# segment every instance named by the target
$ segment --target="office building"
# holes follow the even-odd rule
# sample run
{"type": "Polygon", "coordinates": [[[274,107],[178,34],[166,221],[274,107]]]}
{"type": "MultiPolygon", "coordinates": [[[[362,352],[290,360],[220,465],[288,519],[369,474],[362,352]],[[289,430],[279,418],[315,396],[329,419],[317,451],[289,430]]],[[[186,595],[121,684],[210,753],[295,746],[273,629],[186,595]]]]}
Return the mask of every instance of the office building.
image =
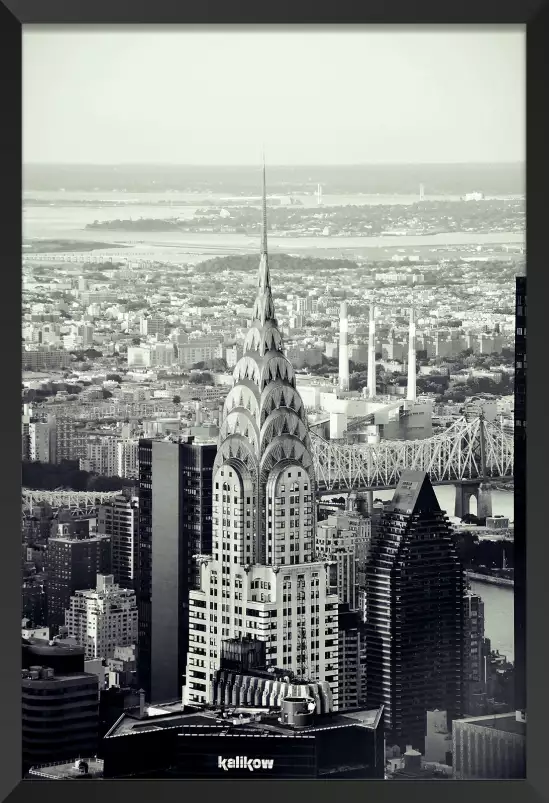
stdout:
{"type": "Polygon", "coordinates": [[[366,602],[367,706],[384,705],[387,746],[397,745],[402,749],[409,745],[424,754],[427,710],[444,710],[451,721],[462,714],[462,690],[464,619],[464,574],[459,561],[452,532],[446,516],[441,510],[427,473],[404,470],[391,502],[374,531],[366,565],[366,602]]]}
{"type": "Polygon", "coordinates": [[[518,779],[526,778],[526,722],[520,711],[455,720],[452,725],[453,758],[454,776],[457,780],[518,779]]]}
{"type": "Polygon", "coordinates": [[[249,709],[235,707],[229,717],[207,709],[194,710],[175,705],[157,706],[154,710],[140,709],[125,712],[102,741],[105,778],[172,778],[261,779],[306,778],[329,779],[383,779],[385,760],[381,709],[336,713],[316,714],[309,698],[285,698],[279,711],[257,710],[251,715],[249,709]]]}
{"type": "Polygon", "coordinates": [[[98,752],[99,688],[97,676],[84,672],[84,657],[81,649],[42,642],[23,643],[22,674],[22,747],[24,772],[34,765],[71,759],[79,755],[93,755],[98,752]]]}
{"type": "Polygon", "coordinates": [[[49,538],[45,560],[47,577],[47,623],[53,634],[57,633],[59,628],[65,624],[65,612],[70,606],[70,598],[78,590],[95,588],[97,574],[110,574],[112,564],[111,541],[109,536],[96,534],[88,536],[71,535],[69,531],[49,538]]]}
{"type": "Polygon", "coordinates": [[[262,240],[257,293],[241,359],[234,370],[234,383],[226,399],[213,474],[213,551],[200,556],[200,589],[191,591],[189,651],[184,699],[189,705],[211,703],[211,681],[220,667],[222,644],[226,639],[254,637],[266,642],[267,666],[282,668],[303,679],[328,682],[337,708],[337,596],[331,592],[325,562],[315,560],[314,545],[316,526],[315,492],[316,484],[306,410],[296,387],[294,370],[284,355],[281,335],[276,321],[270,282],[266,235],[266,205],[264,188],[262,240]]]}
{"type": "Polygon", "coordinates": [[[114,577],[114,582],[123,588],[136,588],[137,568],[137,547],[139,502],[138,497],[129,497],[120,495],[108,503],[100,506],[98,510],[98,533],[109,536],[112,544],[112,573],[114,577]]]}
{"type": "Polygon", "coordinates": [[[73,639],[84,648],[86,659],[114,657],[115,647],[128,647],[137,643],[137,607],[135,591],[121,587],[114,583],[113,575],[98,574],[96,589],[79,590],[70,598],[70,607],[65,614],[65,621],[68,637],[73,639]]]}
{"type": "Polygon", "coordinates": [[[520,275],[516,280],[515,346],[514,447],[515,472],[514,491],[514,645],[515,667],[515,705],[518,710],[526,711],[526,632],[527,628],[526,609],[526,447],[527,443],[526,416],[526,388],[527,366],[526,333],[527,296],[526,277],[520,275]]]}
{"type": "Polygon", "coordinates": [[[139,447],[139,520],[138,572],[139,638],[138,662],[139,681],[150,702],[172,700],[180,696],[185,674],[188,634],[189,589],[197,582],[197,566],[192,556],[212,552],[212,468],[216,453],[216,442],[196,443],[191,438],[166,441],[141,440],[139,447]]]}

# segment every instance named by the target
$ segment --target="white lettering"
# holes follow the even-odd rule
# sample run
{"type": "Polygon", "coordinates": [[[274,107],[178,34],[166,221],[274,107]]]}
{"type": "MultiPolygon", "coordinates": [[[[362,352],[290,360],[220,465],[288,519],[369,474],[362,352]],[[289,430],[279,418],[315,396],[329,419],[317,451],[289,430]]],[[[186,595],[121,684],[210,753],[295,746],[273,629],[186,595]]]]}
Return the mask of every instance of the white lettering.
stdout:
{"type": "Polygon", "coordinates": [[[225,758],[221,756],[218,756],[218,768],[226,772],[230,769],[246,769],[251,772],[257,769],[273,769],[274,763],[274,759],[251,759],[245,756],[239,756],[232,758],[225,758]]]}

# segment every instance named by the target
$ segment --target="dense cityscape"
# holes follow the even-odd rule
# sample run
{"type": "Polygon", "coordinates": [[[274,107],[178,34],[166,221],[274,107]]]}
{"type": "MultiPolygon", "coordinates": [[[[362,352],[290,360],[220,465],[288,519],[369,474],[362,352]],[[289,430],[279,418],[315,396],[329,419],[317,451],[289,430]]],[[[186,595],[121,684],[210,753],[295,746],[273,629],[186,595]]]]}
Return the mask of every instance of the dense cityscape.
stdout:
{"type": "Polygon", "coordinates": [[[407,781],[515,780],[526,777],[526,580],[525,576],[526,324],[524,36],[509,30],[340,30],[335,30],[29,29],[24,33],[21,447],[21,707],[23,777],[28,780],[289,779],[407,781]]]}
{"type": "Polygon", "coordinates": [[[497,632],[486,630],[485,593],[514,593],[516,520],[512,505],[495,509],[513,493],[518,282],[525,269],[522,243],[471,247],[401,248],[359,256],[270,253],[270,205],[265,191],[258,257],[245,253],[163,260],[42,249],[40,239],[23,259],[23,670],[24,765],[30,777],[191,777],[258,772],[288,777],[434,778],[519,777],[524,769],[524,722],[513,648],[500,652],[497,632]],[[495,768],[480,767],[471,746],[489,721],[494,744],[514,742],[495,768]],[[72,712],[34,724],[37,686],[57,704],[61,690],[72,712]],[[265,740],[274,732],[293,740],[291,763],[265,740]],[[230,736],[252,736],[241,763],[231,757],[230,736]],[[469,438],[470,454],[455,462],[451,445],[469,438]],[[124,736],[139,732],[140,748],[126,751],[124,736]],[[197,751],[193,732],[217,733],[197,751]],[[433,448],[446,455],[444,467],[433,468],[433,448]],[[329,746],[320,766],[315,757],[321,744],[329,746]],[[344,728],[335,745],[328,728],[344,728]],[[304,732],[314,737],[314,751],[302,741],[304,732]],[[411,568],[394,573],[395,559],[411,568]],[[429,449],[430,467],[417,457],[429,449]]]}

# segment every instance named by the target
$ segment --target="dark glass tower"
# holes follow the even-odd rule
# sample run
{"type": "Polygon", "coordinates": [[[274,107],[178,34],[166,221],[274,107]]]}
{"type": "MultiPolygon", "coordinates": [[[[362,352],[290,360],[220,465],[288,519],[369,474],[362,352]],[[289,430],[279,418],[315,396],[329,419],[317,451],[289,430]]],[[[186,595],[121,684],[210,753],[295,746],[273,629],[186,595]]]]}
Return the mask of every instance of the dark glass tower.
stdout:
{"type": "Polygon", "coordinates": [[[515,479],[514,484],[514,640],[515,665],[515,706],[517,710],[526,710],[526,373],[527,365],[526,342],[526,311],[527,307],[526,288],[526,277],[520,275],[516,280],[515,366],[515,392],[514,407],[515,411],[514,442],[515,479]]]}
{"type": "Polygon", "coordinates": [[[190,438],[186,440],[161,441],[141,440],[139,446],[139,473],[138,600],[139,612],[138,667],[139,682],[150,702],[170,702],[181,696],[188,648],[188,624],[189,592],[197,580],[197,570],[193,556],[212,552],[212,470],[217,448],[217,443],[196,443],[190,438]]]}
{"type": "Polygon", "coordinates": [[[368,708],[383,705],[387,745],[410,745],[424,753],[427,710],[445,710],[450,720],[462,714],[462,677],[465,580],[447,517],[441,510],[427,473],[413,471],[404,471],[389,507],[384,513],[373,537],[366,567],[366,676],[368,708]]]}

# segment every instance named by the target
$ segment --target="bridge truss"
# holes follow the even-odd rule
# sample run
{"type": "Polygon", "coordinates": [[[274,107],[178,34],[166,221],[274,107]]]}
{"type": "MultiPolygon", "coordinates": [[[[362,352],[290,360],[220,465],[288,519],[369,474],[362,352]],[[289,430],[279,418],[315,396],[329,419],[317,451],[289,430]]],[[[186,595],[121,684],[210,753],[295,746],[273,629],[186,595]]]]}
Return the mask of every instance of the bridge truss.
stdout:
{"type": "Polygon", "coordinates": [[[30,514],[34,508],[41,503],[47,503],[53,510],[66,509],[72,513],[81,514],[89,513],[96,509],[99,505],[107,503],[115,498],[121,492],[101,492],[49,491],[33,490],[22,488],[22,509],[24,514],[30,514]]]}
{"type": "Polygon", "coordinates": [[[469,420],[463,417],[453,423],[445,432],[426,439],[402,441],[386,440],[373,444],[344,444],[326,441],[316,434],[311,433],[314,460],[319,491],[343,491],[391,488],[395,487],[403,470],[408,469],[424,471],[428,473],[433,484],[444,484],[479,479],[512,478],[514,470],[514,439],[498,425],[489,423],[480,418],[469,420]]]}

